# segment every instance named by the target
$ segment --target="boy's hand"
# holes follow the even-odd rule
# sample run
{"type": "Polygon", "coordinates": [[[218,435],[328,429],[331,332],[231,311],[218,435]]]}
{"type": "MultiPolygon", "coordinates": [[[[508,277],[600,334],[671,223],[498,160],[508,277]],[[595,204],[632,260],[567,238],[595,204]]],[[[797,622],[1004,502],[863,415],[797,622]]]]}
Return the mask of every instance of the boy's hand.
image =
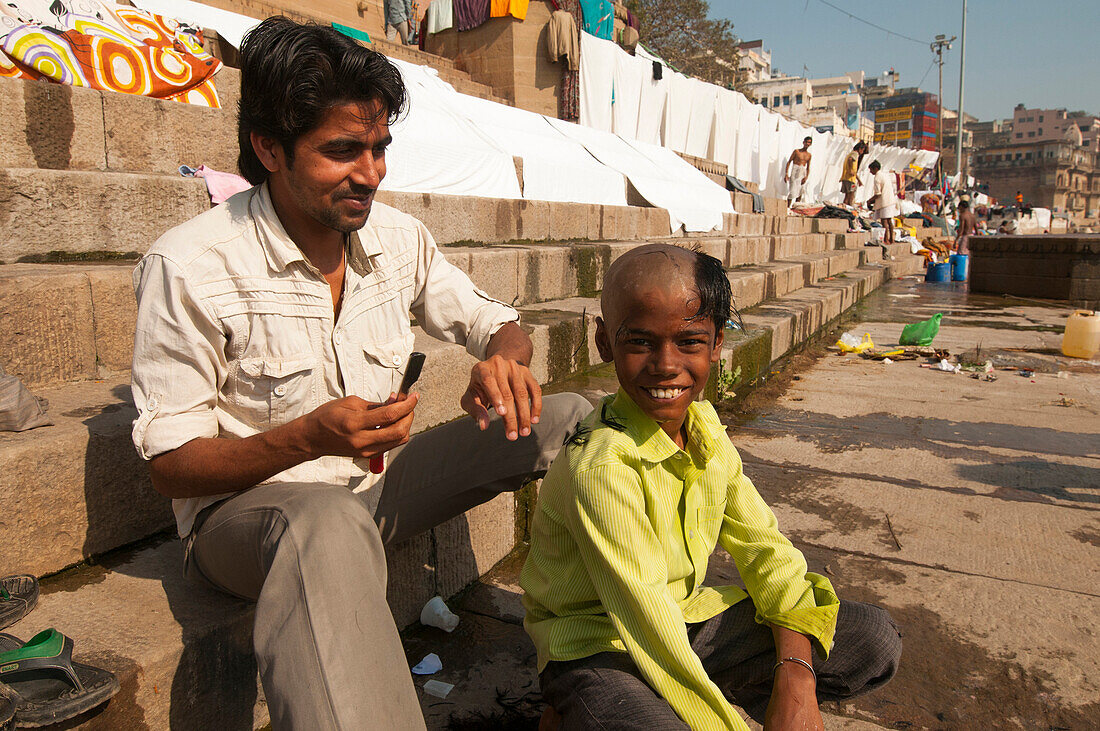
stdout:
{"type": "Polygon", "coordinates": [[[766,712],[764,727],[766,731],[824,731],[823,722],[818,706],[816,695],[816,684],[813,677],[807,669],[795,663],[787,662],[776,669],[771,698],[766,712]]]}

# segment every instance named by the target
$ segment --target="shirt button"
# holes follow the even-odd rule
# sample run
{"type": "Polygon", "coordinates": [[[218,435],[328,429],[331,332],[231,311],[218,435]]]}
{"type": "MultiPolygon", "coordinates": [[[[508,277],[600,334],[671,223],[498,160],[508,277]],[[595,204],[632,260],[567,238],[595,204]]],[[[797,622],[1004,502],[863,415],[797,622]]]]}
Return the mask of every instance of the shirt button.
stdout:
{"type": "Polygon", "coordinates": [[[395,366],[399,366],[401,364],[402,360],[401,356],[399,355],[394,355],[392,359],[392,361],[395,366]]]}
{"type": "Polygon", "coordinates": [[[334,341],[336,345],[340,345],[342,341],[342,335],[340,331],[337,331],[334,335],[334,341]]]}
{"type": "Polygon", "coordinates": [[[147,410],[154,410],[158,408],[159,404],[158,400],[152,396],[148,398],[146,406],[147,410]]]}
{"type": "Polygon", "coordinates": [[[275,395],[281,397],[286,394],[287,389],[285,384],[277,384],[273,390],[275,395]]]}

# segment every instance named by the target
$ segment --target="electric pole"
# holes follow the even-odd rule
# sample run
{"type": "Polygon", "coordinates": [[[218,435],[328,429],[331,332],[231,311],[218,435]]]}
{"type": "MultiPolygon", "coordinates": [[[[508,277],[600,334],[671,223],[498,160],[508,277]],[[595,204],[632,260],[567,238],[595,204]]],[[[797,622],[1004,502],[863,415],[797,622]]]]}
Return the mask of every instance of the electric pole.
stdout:
{"type": "Polygon", "coordinates": [[[937,148],[939,155],[937,162],[937,179],[942,178],[943,167],[942,163],[943,145],[943,99],[942,95],[943,89],[943,51],[951,49],[952,42],[956,40],[955,35],[948,39],[944,34],[938,34],[930,45],[931,50],[936,54],[939,71],[939,86],[937,100],[940,108],[937,118],[937,148]]]}
{"type": "Polygon", "coordinates": [[[957,133],[957,144],[956,187],[960,186],[962,182],[961,176],[962,170],[963,142],[964,94],[966,26],[967,14],[967,0],[963,0],[960,58],[960,76],[957,133]]]}

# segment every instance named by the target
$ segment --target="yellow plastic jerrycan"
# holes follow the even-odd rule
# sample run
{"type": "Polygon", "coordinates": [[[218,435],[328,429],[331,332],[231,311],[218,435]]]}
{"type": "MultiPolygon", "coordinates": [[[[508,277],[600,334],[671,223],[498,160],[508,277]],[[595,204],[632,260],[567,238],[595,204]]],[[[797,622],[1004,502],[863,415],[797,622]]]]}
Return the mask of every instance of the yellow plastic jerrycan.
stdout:
{"type": "Polygon", "coordinates": [[[1100,315],[1094,311],[1084,310],[1077,310],[1067,318],[1062,344],[1062,351],[1064,355],[1072,357],[1090,359],[1094,357],[1100,349],[1100,315]]]}

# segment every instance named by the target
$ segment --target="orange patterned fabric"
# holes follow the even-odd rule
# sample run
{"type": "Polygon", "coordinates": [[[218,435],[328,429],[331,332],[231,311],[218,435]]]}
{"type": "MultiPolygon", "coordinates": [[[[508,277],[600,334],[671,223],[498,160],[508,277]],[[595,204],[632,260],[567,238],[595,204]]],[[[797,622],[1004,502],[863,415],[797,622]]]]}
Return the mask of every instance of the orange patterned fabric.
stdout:
{"type": "Polygon", "coordinates": [[[187,102],[217,108],[221,105],[212,79],[222,64],[204,50],[195,31],[168,19],[132,8],[110,5],[94,0],[54,0],[48,5],[41,0],[8,0],[0,10],[0,76],[50,80],[58,83],[187,102]]]}

